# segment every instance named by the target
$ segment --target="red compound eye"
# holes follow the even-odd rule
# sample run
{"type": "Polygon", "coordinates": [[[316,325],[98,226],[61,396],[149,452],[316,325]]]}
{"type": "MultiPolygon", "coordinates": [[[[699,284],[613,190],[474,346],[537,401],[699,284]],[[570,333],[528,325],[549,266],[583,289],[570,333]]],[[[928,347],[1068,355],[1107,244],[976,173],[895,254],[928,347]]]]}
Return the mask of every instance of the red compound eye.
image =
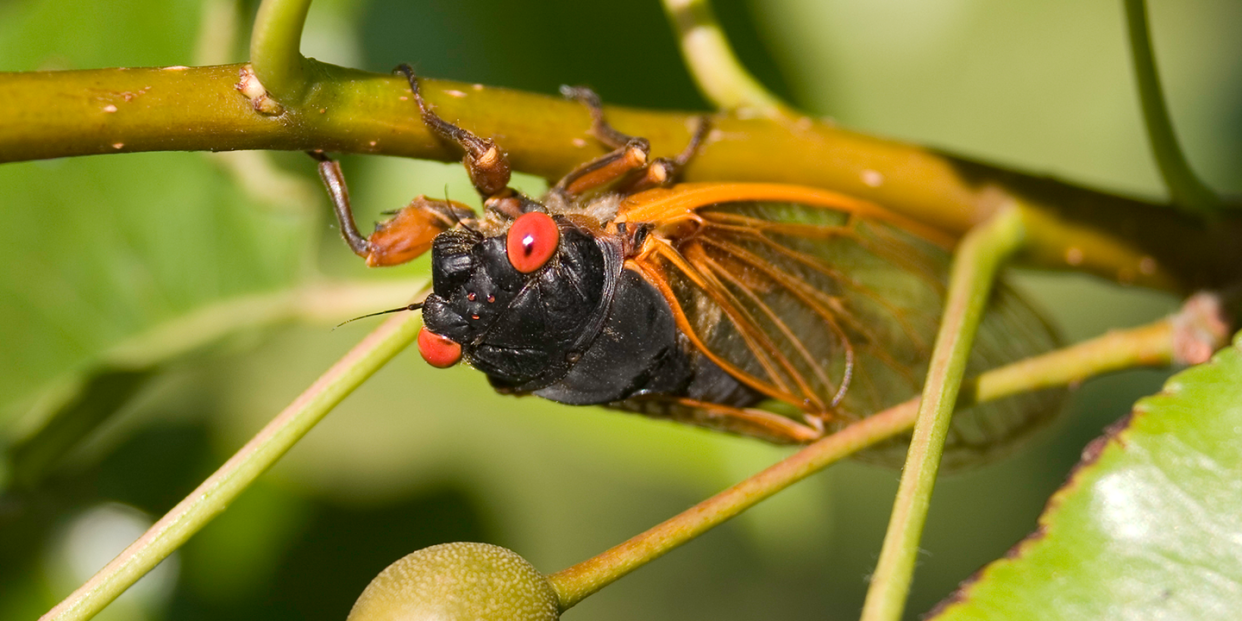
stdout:
{"type": "Polygon", "coordinates": [[[435,368],[448,368],[460,361],[462,352],[460,344],[440,335],[429,332],[425,327],[420,329],[417,338],[418,349],[425,361],[435,368]]]}
{"type": "Polygon", "coordinates": [[[512,266],[520,272],[529,273],[536,271],[548,262],[557,249],[560,235],[558,226],[550,216],[541,212],[528,212],[517,218],[511,226],[507,234],[506,247],[509,260],[512,266]]]}

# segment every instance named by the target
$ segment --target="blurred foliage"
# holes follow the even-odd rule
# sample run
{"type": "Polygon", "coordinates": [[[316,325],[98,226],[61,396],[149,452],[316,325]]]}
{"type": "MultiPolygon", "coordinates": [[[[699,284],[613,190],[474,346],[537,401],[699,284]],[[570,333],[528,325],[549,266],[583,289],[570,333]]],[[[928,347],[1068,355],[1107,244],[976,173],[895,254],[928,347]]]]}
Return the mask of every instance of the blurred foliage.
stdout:
{"type": "MultiPolygon", "coordinates": [[[[456,540],[479,540],[509,547],[548,572],[589,557],[778,459],[785,450],[627,415],[498,396],[470,369],[436,371],[408,353],[379,374],[181,552],[175,590],[110,613],[127,618],[342,619],[362,587],[385,565],[419,547],[456,540]]],[[[285,289],[324,278],[384,278],[425,273],[426,263],[369,273],[326,224],[327,201],[292,206],[245,189],[226,160],[211,154],[153,153],[0,166],[0,364],[0,443],[16,442],[90,374],[106,352],[192,310],[245,294],[285,289]]],[[[951,1],[781,0],[774,2],[717,1],[717,10],[743,61],[773,90],[844,125],[1123,191],[1156,195],[1162,190],[1146,147],[1127,62],[1120,3],[951,1]]],[[[111,419],[33,489],[11,489],[0,498],[0,618],[34,618],[84,579],[58,571],[52,557],[73,517],[104,502],[122,502],[155,518],[169,508],[367,331],[363,321],[337,330],[308,324],[236,336],[222,346],[168,363],[111,419]]],[[[559,83],[587,83],[612,102],[661,108],[701,108],[657,3],[463,2],[320,0],[312,9],[303,51],[322,60],[382,71],[409,61],[423,74],[552,93],[559,83]]],[[[583,602],[570,616],[595,619],[855,617],[896,488],[896,473],[846,463],[793,489],[583,602]]],[[[1087,384],[1061,423],[1014,459],[943,481],[933,504],[909,614],[925,611],[964,579],[1024,536],[1087,442],[1165,378],[1160,372],[1132,372],[1087,384]]],[[[188,64],[244,60],[245,40],[220,36],[222,10],[237,7],[245,34],[256,3],[227,0],[133,0],[116,4],[76,0],[0,1],[0,71],[188,64]]],[[[1242,5],[1228,0],[1161,1],[1151,6],[1156,51],[1175,121],[1193,164],[1218,191],[1238,192],[1242,146],[1242,5]]],[[[1024,275],[1018,282],[1046,305],[1071,341],[1146,321],[1174,308],[1176,300],[1068,275],[1024,275]]],[[[460,166],[349,156],[343,160],[362,222],[423,193],[475,200],[460,166]]],[[[317,196],[311,163],[296,153],[271,157],[317,196]]]]}

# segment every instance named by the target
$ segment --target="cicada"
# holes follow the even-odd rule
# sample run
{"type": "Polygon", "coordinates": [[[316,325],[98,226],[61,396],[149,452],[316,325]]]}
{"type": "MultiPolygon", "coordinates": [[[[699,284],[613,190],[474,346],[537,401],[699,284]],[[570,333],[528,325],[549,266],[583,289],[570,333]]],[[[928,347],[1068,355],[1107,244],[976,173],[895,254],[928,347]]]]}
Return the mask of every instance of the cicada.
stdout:
{"type": "MultiPolygon", "coordinates": [[[[402,65],[423,121],[439,136],[465,150],[464,166],[483,200],[483,215],[455,201],[418,197],[367,238],[356,230],[340,166],[322,154],[315,154],[347,244],[371,266],[395,265],[431,252],[432,286],[424,300],[406,308],[422,311],[424,326],[418,337],[419,353],[433,366],[446,367],[463,362],[483,372],[499,393],[537,396],[570,405],[598,405],[784,443],[809,443],[858,419],[918,395],[942,309],[953,237],[870,202],[814,188],[764,183],[678,183],[679,173],[710,140],[709,122],[703,117],[685,151],[673,158],[651,158],[648,141],[619,132],[606,121],[597,95],[584,88],[566,88],[563,93],[588,107],[593,121],[589,132],[612,151],[574,169],[537,200],[510,189],[508,159],[495,142],[441,119],[424,101],[412,70],[402,65]]],[[[1003,283],[997,287],[976,342],[969,369],[977,373],[1054,347],[1054,331],[1023,298],[1003,283]]],[[[949,455],[970,458],[991,452],[1055,408],[1055,397],[1044,393],[999,403],[958,418],[949,440],[949,455]]]]}

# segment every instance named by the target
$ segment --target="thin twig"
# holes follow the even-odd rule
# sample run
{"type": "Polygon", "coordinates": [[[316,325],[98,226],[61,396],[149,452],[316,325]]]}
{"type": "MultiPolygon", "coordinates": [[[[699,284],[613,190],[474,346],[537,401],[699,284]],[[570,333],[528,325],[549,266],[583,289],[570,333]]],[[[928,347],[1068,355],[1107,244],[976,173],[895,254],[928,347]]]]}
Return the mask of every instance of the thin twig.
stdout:
{"type": "Polygon", "coordinates": [[[946,438],[972,344],[1000,265],[1022,244],[1023,230],[1020,211],[1011,207],[966,236],[954,258],[942,322],[939,329],[921,399],[918,416],[885,539],[864,605],[862,617],[863,621],[895,621],[901,617],[913,575],[914,566],[946,438]]]}
{"type": "Polygon", "coordinates": [[[782,117],[794,120],[798,115],[769,91],[749,73],[737,58],[711,8],[709,0],[663,0],[665,11],[678,37],[679,45],[686,65],[701,93],[720,110],[742,114],[775,118],[782,117]]]}
{"type": "Polygon", "coordinates": [[[41,621],[81,621],[92,617],[186,541],[223,510],[252,482],[272,465],[332,409],[383,365],[415,339],[422,318],[418,313],[411,313],[390,318],[357,345],[296,399],[221,467],[104,568],[41,618],[41,621]]]}
{"type": "MultiPolygon", "coordinates": [[[[769,468],[662,523],[597,556],[548,576],[564,611],[623,576],[700,535],[802,479],[863,448],[909,430],[915,422],[918,401],[917,397],[870,417],[809,446],[769,468]]],[[[1170,318],[1137,328],[1117,332],[983,373],[964,390],[958,406],[964,407],[1027,391],[1072,383],[1104,373],[1140,366],[1163,366],[1173,362],[1176,318],[1170,318]]],[[[1205,346],[1219,346],[1219,341],[1205,346]]]]}
{"type": "Polygon", "coordinates": [[[1218,196],[1194,174],[1177,140],[1163,93],[1152,49],[1145,0],[1123,0],[1125,9],[1130,48],[1142,111],[1153,155],[1174,203],[1184,209],[1200,213],[1208,213],[1218,210],[1222,205],[1218,196]]]}
{"type": "MultiPolygon", "coordinates": [[[[714,118],[714,132],[687,173],[687,181],[769,181],[821,187],[873,202],[927,225],[958,235],[992,215],[999,204],[1019,200],[1065,234],[1046,236],[1031,262],[1044,267],[1072,268],[1131,284],[1184,291],[1230,283],[1242,273],[1242,217],[1231,212],[1208,226],[1167,206],[1135,200],[954,158],[922,148],[857,134],[808,119],[793,132],[788,125],[768,119],[714,118]]],[[[461,154],[431,134],[419,119],[404,79],[307,61],[317,79],[302,103],[277,114],[264,113],[237,88],[244,66],[15,73],[0,73],[0,92],[5,93],[6,123],[0,123],[0,162],[91,154],[167,150],[323,150],[457,161],[461,154]]],[[[562,176],[595,152],[578,146],[591,122],[582,106],[559,98],[425,79],[421,90],[438,112],[483,136],[498,136],[515,169],[551,178],[562,176]]],[[[649,138],[653,153],[676,154],[688,143],[695,115],[606,107],[607,118],[621,130],[649,138]]]]}
{"type": "Polygon", "coordinates": [[[250,50],[251,62],[259,82],[279,102],[285,105],[297,105],[310,85],[307,76],[307,61],[300,53],[300,39],[311,0],[263,0],[259,8],[252,33],[250,50]]]}

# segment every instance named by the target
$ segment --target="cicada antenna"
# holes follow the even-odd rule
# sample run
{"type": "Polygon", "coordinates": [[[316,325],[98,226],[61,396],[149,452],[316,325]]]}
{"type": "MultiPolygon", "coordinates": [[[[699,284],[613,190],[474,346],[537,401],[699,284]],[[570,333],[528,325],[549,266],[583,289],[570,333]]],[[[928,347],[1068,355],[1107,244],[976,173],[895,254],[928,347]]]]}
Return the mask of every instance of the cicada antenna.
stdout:
{"type": "Polygon", "coordinates": [[[333,329],[335,329],[347,324],[358,320],[396,312],[420,310],[424,305],[421,301],[416,303],[412,303],[405,306],[377,312],[353,318],[336,325],[333,329]]]}

